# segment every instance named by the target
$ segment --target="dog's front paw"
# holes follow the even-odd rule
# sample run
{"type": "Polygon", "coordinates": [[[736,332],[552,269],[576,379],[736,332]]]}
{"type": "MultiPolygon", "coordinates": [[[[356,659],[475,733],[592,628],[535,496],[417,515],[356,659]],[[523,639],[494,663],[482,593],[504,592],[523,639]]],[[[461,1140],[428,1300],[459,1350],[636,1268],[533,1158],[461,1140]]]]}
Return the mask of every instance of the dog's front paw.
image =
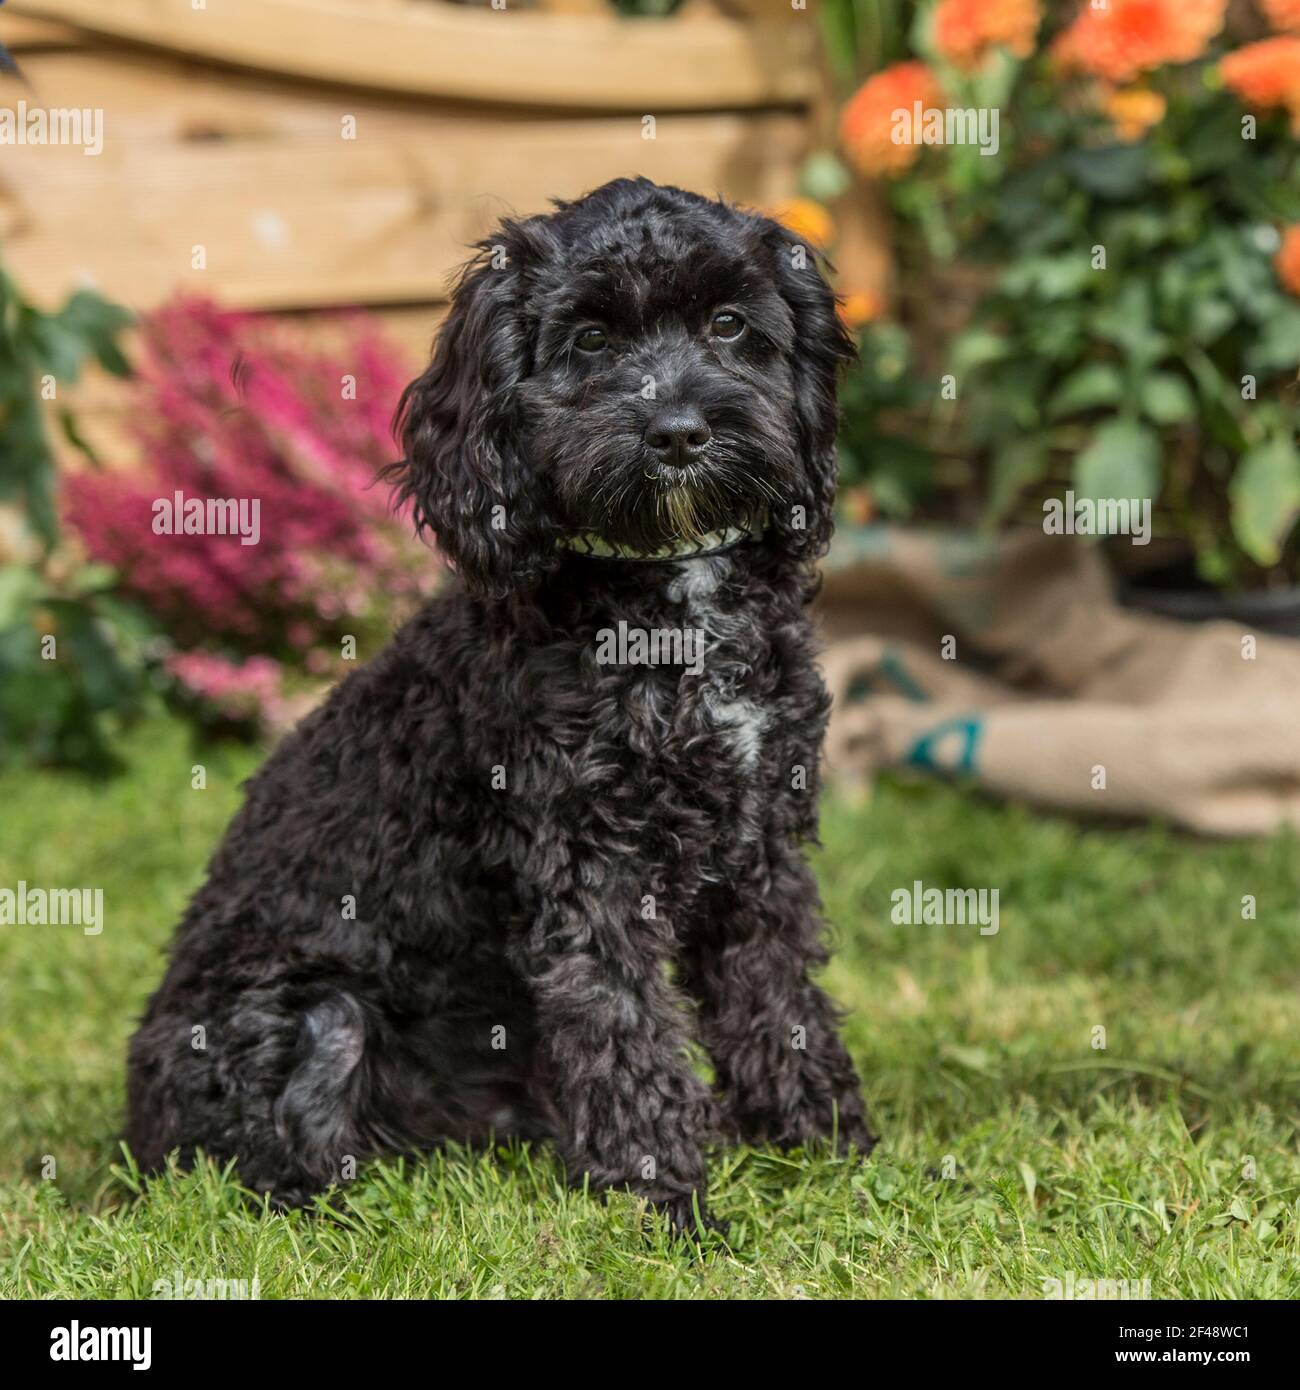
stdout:
{"type": "Polygon", "coordinates": [[[850,1094],[837,1106],[819,1104],[768,1114],[754,1111],[742,1117],[737,1127],[744,1141],[758,1145],[768,1144],[785,1151],[829,1146],[836,1156],[845,1157],[852,1151],[862,1158],[869,1156],[879,1139],[869,1128],[859,1096],[850,1094]]]}
{"type": "Polygon", "coordinates": [[[810,1135],[832,1145],[836,1155],[843,1158],[853,1151],[861,1158],[868,1157],[878,1142],[878,1137],[869,1128],[859,1095],[850,1094],[829,1113],[822,1113],[809,1131],[810,1135]]]}
{"type": "Polygon", "coordinates": [[[837,1134],[836,1152],[844,1156],[852,1150],[862,1159],[868,1158],[879,1141],[879,1137],[869,1128],[864,1119],[856,1118],[848,1124],[841,1127],[837,1134]]]}
{"type": "Polygon", "coordinates": [[[721,1218],[715,1218],[695,1193],[688,1193],[665,1199],[652,1200],[648,1205],[667,1219],[670,1230],[674,1236],[701,1243],[709,1234],[715,1234],[725,1241],[729,1231],[729,1223],[721,1218]]]}

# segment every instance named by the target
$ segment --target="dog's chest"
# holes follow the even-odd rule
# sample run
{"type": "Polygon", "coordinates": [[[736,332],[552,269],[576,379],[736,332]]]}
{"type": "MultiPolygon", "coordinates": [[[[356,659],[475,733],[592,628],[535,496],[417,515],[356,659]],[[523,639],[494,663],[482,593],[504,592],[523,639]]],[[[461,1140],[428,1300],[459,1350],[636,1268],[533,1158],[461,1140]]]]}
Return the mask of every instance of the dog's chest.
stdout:
{"type": "Polygon", "coordinates": [[[711,765],[718,775],[743,781],[758,773],[773,715],[752,675],[763,640],[751,614],[726,604],[720,598],[729,563],[724,558],[686,563],[663,590],[664,607],[657,638],[647,641],[644,651],[670,658],[665,662],[647,661],[644,667],[628,666],[631,677],[626,705],[630,739],[667,772],[680,762],[690,781],[702,765],[711,765]]]}
{"type": "Polygon", "coordinates": [[[566,642],[538,654],[526,719],[536,749],[530,759],[532,794],[548,799],[555,822],[589,853],[608,856],[603,870],[633,873],[680,919],[706,890],[760,873],[775,826],[792,825],[804,814],[799,799],[815,797],[815,762],[824,716],[824,694],[811,661],[811,637],[800,609],[725,556],[656,569],[655,582],[579,591],[563,620],[566,642]]]}

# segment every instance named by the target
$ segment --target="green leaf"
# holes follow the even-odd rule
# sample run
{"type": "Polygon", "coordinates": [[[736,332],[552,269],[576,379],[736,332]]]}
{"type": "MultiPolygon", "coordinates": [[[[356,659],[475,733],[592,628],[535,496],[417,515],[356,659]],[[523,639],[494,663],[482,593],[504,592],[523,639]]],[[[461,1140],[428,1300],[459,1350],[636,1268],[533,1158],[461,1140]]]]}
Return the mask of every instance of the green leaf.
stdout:
{"type": "Polygon", "coordinates": [[[1055,420],[1100,407],[1114,405],[1121,400],[1124,388],[1123,376],[1117,367],[1110,363],[1092,362],[1084,365],[1069,375],[1053,394],[1047,406],[1047,417],[1055,420]]]}
{"type": "Polygon", "coordinates": [[[1280,307],[1281,299],[1272,267],[1267,257],[1240,232],[1224,229],[1213,239],[1218,258],[1222,282],[1229,298],[1249,317],[1261,323],[1266,323],[1271,314],[1280,307]]]}
{"type": "Polygon", "coordinates": [[[118,378],[125,379],[131,376],[132,370],[128,359],[113,340],[105,338],[96,340],[95,349],[96,358],[103,369],[118,378]]]}
{"type": "Polygon", "coordinates": [[[69,327],[77,330],[87,337],[108,336],[116,335],[133,323],[133,315],[126,309],[89,290],[78,290],[72,294],[56,316],[69,327]]]}
{"type": "Polygon", "coordinates": [[[129,699],[134,683],[133,673],[124,665],[113,644],[111,629],[91,606],[77,601],[50,599],[46,604],[57,620],[60,642],[70,648],[75,660],[84,696],[92,712],[116,708],[129,699]]]}
{"type": "Polygon", "coordinates": [[[1229,301],[1219,296],[1212,295],[1194,300],[1190,307],[1190,334],[1196,343],[1205,344],[1214,343],[1237,322],[1237,311],[1229,301]]]}
{"type": "Polygon", "coordinates": [[[29,340],[35,350],[38,361],[38,370],[53,375],[59,384],[73,384],[79,376],[82,362],[90,345],[78,332],[68,326],[57,316],[37,317],[31,327],[29,340]]]}
{"type": "Polygon", "coordinates": [[[1150,152],[1144,144],[1125,144],[1074,150],[1065,157],[1063,163],[1069,174],[1089,192],[1103,199],[1121,200],[1148,191],[1153,182],[1150,152]]]}
{"type": "Polygon", "coordinates": [[[5,480],[0,492],[6,495],[17,492],[23,495],[29,521],[34,531],[49,545],[57,538],[57,521],[54,504],[54,464],[46,438],[39,403],[35,394],[26,394],[8,403],[0,422],[0,477],[5,480]]]}
{"type": "Polygon", "coordinates": [[[889,1203],[904,1187],[903,1174],[897,1169],[883,1164],[869,1169],[865,1177],[866,1185],[879,1202],[889,1203]]]}
{"type": "Polygon", "coordinates": [[[1293,441],[1285,437],[1278,437],[1249,451],[1240,461],[1229,486],[1232,531],[1244,551],[1260,565],[1276,564],[1281,554],[1281,547],[1300,513],[1300,456],[1293,441]]]}
{"type": "Polygon", "coordinates": [[[43,582],[33,570],[15,565],[0,567],[0,630],[12,628],[26,622],[30,610],[43,591],[43,582]]]}
{"type": "Polygon", "coordinates": [[[92,561],[81,565],[65,581],[65,589],[69,596],[78,599],[83,599],[100,596],[112,590],[117,580],[117,572],[110,566],[92,561]]]}
{"type": "Polygon", "coordinates": [[[1144,281],[1127,280],[1114,302],[1098,308],[1092,316],[1091,330],[1104,340],[1120,347],[1127,357],[1131,371],[1144,373],[1165,355],[1169,346],[1167,338],[1154,329],[1150,290],[1144,281]]]}
{"type": "Polygon", "coordinates": [[[1247,350],[1246,363],[1251,370],[1261,373],[1283,372],[1294,375],[1300,368],[1300,305],[1284,304],[1264,321],[1257,341],[1247,350]]]}
{"type": "Polygon", "coordinates": [[[1160,478],[1158,440],[1149,428],[1129,419],[1118,419],[1104,424],[1096,431],[1090,444],[1076,459],[1073,476],[1074,489],[1078,497],[1096,500],[1118,498],[1154,498],[1158,495],[1160,478]]]}
{"type": "Polygon", "coordinates": [[[891,435],[876,434],[869,441],[866,457],[867,461],[860,475],[870,488],[876,504],[887,517],[898,518],[908,517],[933,489],[934,457],[929,450],[911,440],[891,435]]]}
{"type": "Polygon", "coordinates": [[[1160,425],[1180,424],[1196,416],[1196,403],[1194,395],[1184,379],[1172,373],[1160,372],[1147,377],[1142,384],[1140,394],[1141,408],[1148,418],[1160,425]]]}
{"type": "Polygon", "coordinates": [[[129,311],[89,291],[82,290],[73,294],[52,321],[65,331],[74,334],[83,341],[86,351],[92,352],[103,367],[112,374],[121,377],[130,376],[129,364],[117,344],[116,339],[134,320],[129,311]]]}
{"type": "Polygon", "coordinates": [[[1011,344],[1005,336],[980,327],[973,327],[962,332],[953,345],[951,362],[953,371],[959,378],[988,363],[1005,359],[1011,351],[1011,344]]]}
{"type": "Polygon", "coordinates": [[[70,444],[80,452],[94,466],[102,469],[103,465],[98,455],[81,433],[73,413],[65,408],[58,411],[58,417],[63,434],[70,444]]]}
{"type": "Polygon", "coordinates": [[[1082,293],[1097,273],[1092,268],[1088,254],[1084,250],[1065,254],[1024,258],[1016,261],[1004,274],[1001,284],[1002,291],[1019,298],[1030,294],[1047,301],[1076,297],[1082,293]]]}
{"type": "Polygon", "coordinates": [[[1039,437],[1026,437],[1015,440],[993,454],[988,499],[982,520],[985,525],[995,524],[1005,518],[1026,487],[1040,480],[1047,471],[1050,455],[1046,441],[1039,437]]]}

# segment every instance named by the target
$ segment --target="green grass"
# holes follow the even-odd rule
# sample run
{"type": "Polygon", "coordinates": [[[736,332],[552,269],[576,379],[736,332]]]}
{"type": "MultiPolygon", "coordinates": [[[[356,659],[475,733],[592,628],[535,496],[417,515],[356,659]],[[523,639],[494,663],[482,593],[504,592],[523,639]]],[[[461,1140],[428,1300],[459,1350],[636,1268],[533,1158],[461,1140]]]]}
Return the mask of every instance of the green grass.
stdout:
{"type": "Polygon", "coordinates": [[[865,807],[827,803],[818,866],[839,949],[827,982],[850,1012],[845,1028],[885,1143],[865,1167],[815,1156],[729,1149],[712,1158],[712,1206],[731,1221],[731,1247],[711,1246],[700,1258],[656,1232],[647,1240],[630,1197],[602,1203],[566,1190],[549,1152],[454,1153],[366,1168],[331,1217],[250,1211],[231,1180],[212,1170],[170,1177],[137,1196],[114,1139],[123,1109],[123,1044],[162,967],[161,949],[257,758],[251,751],[194,754],[177,726],[162,722],[136,734],[131,775],[99,786],[70,775],[10,775],[0,780],[0,884],[102,885],[107,925],[97,938],[70,927],[0,926],[0,1296],[148,1296],[158,1279],[259,1279],[261,1296],[700,1297],[1039,1297],[1044,1278],[1149,1280],[1152,1297],[1300,1297],[1300,857],[1294,837],[1227,846],[1193,841],[1164,830],[1087,827],[936,785],[885,784],[865,807]],[[892,924],[890,893],[917,880],[930,885],[998,888],[1001,930],[892,924]],[[191,790],[191,764],[207,762],[208,790],[191,790]],[[1242,920],[1242,896],[1256,898],[1258,918],[1242,920]]]}

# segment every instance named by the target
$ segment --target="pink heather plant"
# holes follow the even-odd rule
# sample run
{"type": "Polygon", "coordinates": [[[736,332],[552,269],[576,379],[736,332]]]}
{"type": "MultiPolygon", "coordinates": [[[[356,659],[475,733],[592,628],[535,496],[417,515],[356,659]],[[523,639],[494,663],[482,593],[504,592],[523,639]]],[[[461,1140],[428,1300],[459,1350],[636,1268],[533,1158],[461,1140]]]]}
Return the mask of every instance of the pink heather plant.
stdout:
{"type": "MultiPolygon", "coordinates": [[[[397,452],[388,426],[407,374],[398,356],[361,315],[346,320],[348,351],[334,355],[289,345],[273,319],[222,311],[207,302],[181,299],[144,318],[133,427],[144,454],[140,469],[69,475],[65,483],[65,513],[93,558],[116,568],[123,591],[148,609],[179,648],[216,650],[231,658],[272,658],[316,674],[339,670],[340,638],[380,628],[436,584],[439,568],[433,556],[412,538],[409,518],[390,513],[386,487],[374,485],[375,473],[397,452]],[[256,499],[260,507],[259,543],[244,546],[237,535],[156,535],[155,502],[179,492],[186,498],[256,499]]],[[[270,691],[261,665],[252,688],[270,691]]]]}
{"type": "Polygon", "coordinates": [[[268,657],[249,657],[240,664],[216,654],[196,650],[174,653],[163,663],[169,674],[223,720],[233,725],[277,727],[285,723],[287,707],[282,686],[283,672],[280,663],[268,657]]]}

